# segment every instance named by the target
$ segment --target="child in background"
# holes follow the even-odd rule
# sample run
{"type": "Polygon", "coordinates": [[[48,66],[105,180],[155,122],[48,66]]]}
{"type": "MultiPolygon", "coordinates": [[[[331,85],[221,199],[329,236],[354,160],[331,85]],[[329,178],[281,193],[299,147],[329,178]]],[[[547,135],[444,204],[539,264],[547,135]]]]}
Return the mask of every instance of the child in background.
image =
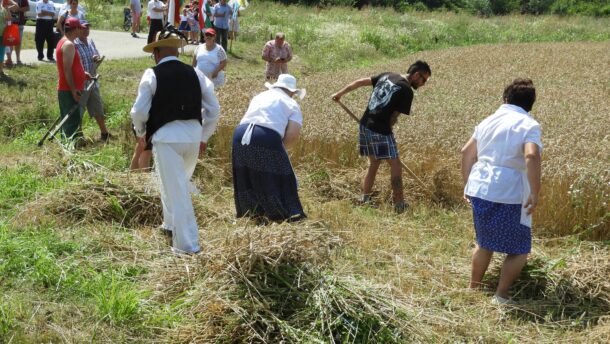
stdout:
{"type": "Polygon", "coordinates": [[[188,11],[190,10],[190,6],[186,5],[183,10],[181,15],[180,16],[180,24],[178,30],[184,34],[187,38],[190,34],[190,28],[188,23],[187,20],[188,11]]]}
{"type": "Polygon", "coordinates": [[[200,30],[198,21],[195,18],[195,13],[192,7],[187,13],[187,21],[190,28],[190,42],[188,43],[195,44],[199,44],[199,40],[198,42],[200,30]]]}

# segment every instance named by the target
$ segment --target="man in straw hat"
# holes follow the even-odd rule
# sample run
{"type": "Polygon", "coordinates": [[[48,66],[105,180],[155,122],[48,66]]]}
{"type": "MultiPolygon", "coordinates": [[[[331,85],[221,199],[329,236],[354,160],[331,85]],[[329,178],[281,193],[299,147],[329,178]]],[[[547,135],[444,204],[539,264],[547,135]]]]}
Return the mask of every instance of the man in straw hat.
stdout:
{"type": "Polygon", "coordinates": [[[208,140],[215,130],[218,120],[220,108],[212,82],[196,69],[178,60],[178,49],[187,43],[173,26],[168,26],[159,33],[156,41],[145,46],[142,50],[152,54],[157,65],[145,71],[140,83],[137,98],[131,110],[131,115],[140,146],[151,144],[161,182],[161,194],[164,221],[163,228],[166,233],[171,233],[173,250],[178,253],[196,253],[201,250],[198,241],[198,228],[190,195],[191,186],[190,180],[195,168],[198,156],[205,152],[208,140]]]}
{"type": "Polygon", "coordinates": [[[366,109],[360,121],[359,147],[361,156],[369,156],[369,167],[362,184],[362,202],[366,203],[370,201],[372,187],[379,167],[382,160],[387,160],[391,168],[391,182],[393,203],[397,213],[402,213],[408,205],[404,202],[401,164],[399,159],[397,146],[392,129],[401,113],[409,115],[414,94],[412,90],[423,86],[431,76],[431,69],[425,61],[417,61],[409,67],[407,76],[394,73],[384,73],[371,77],[356,80],[331,96],[334,101],[339,101],[343,95],[360,87],[373,85],[373,89],[366,109]]]}

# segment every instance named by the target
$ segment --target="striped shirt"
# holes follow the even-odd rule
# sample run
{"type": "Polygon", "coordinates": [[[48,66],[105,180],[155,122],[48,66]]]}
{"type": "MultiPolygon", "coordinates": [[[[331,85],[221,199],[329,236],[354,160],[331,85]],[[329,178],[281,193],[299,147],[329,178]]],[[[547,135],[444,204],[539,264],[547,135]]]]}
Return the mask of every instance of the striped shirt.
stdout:
{"type": "Polygon", "coordinates": [[[99,56],[99,53],[93,41],[90,39],[87,40],[87,43],[82,42],[78,37],[74,42],[76,48],[81,58],[84,70],[91,75],[95,77],[96,71],[96,65],[92,58],[96,55],[99,56]]]}

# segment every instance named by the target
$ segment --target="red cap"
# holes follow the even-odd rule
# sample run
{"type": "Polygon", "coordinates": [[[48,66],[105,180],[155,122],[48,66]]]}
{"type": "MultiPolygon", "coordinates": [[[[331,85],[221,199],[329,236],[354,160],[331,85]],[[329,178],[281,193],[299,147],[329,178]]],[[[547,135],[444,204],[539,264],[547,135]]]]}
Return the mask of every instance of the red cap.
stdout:
{"type": "Polygon", "coordinates": [[[215,36],[216,35],[216,31],[212,28],[209,28],[205,30],[204,33],[205,34],[211,35],[215,36]]]}
{"type": "Polygon", "coordinates": [[[78,18],[72,17],[66,20],[64,24],[64,27],[69,28],[73,28],[71,29],[78,28],[84,28],[81,24],[80,20],[78,18]]]}

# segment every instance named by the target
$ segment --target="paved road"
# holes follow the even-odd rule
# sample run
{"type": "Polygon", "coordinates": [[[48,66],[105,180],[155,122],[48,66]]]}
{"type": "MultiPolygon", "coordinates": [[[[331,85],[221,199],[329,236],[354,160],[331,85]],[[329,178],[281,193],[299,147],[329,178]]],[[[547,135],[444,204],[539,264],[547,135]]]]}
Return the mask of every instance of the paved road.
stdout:
{"type": "MultiPolygon", "coordinates": [[[[140,34],[140,38],[132,38],[129,32],[113,32],[107,31],[91,30],[90,37],[95,43],[101,54],[106,56],[106,59],[116,59],[146,57],[150,55],[141,50],[146,45],[147,39],[147,33],[140,34]]],[[[37,59],[37,51],[34,49],[23,50],[21,53],[22,62],[28,64],[33,64],[46,63],[46,45],[45,48],[45,62],[39,62],[37,59]]],[[[25,26],[25,32],[35,33],[35,26],[25,26]]],[[[193,51],[196,47],[193,45],[186,46],[184,51],[193,51]]]]}

